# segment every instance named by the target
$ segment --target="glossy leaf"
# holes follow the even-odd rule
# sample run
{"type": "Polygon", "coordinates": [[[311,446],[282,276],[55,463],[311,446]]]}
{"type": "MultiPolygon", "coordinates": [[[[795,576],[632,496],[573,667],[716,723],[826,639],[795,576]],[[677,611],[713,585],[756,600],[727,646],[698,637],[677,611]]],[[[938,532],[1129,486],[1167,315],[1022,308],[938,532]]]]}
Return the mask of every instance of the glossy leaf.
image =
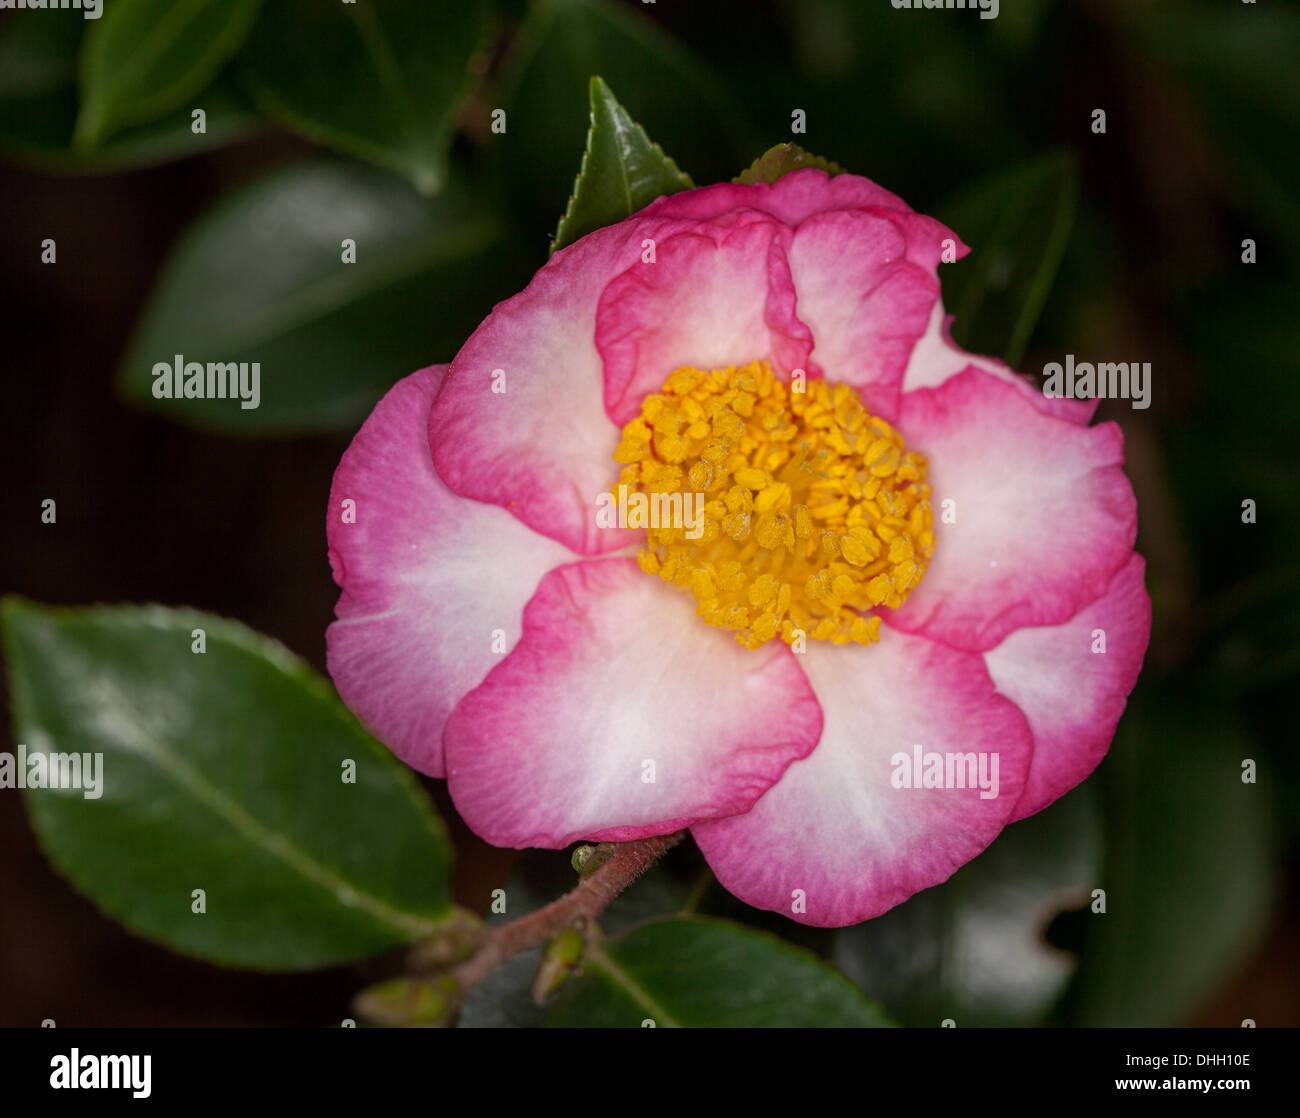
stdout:
{"type": "Polygon", "coordinates": [[[580,974],[562,988],[549,1015],[548,1025],[562,1027],[640,1027],[649,1020],[657,1027],[885,1027],[892,1023],[843,975],[817,957],[774,936],[725,921],[698,917],[677,917],[641,925],[588,951],[580,974]]]}
{"type": "Polygon", "coordinates": [[[937,1028],[945,1018],[954,1020],[959,1027],[1022,1026],[1041,1023],[1064,990],[1078,963],[1074,957],[1049,945],[1043,936],[1056,913],[1083,905],[1099,879],[1100,843],[1098,811],[1094,790],[1084,786],[1037,815],[1007,827],[991,847],[941,885],[926,890],[878,918],[839,932],[832,957],[854,981],[873,995],[904,1025],[937,1028]]]}
{"type": "Polygon", "coordinates": [[[267,6],[240,58],[239,75],[258,107],[279,123],[313,141],[388,168],[408,178],[424,194],[434,194],[446,183],[448,154],[460,107],[472,84],[472,60],[487,46],[491,9],[487,0],[464,0],[431,8],[424,0],[370,0],[353,4],[312,0],[277,0],[267,6]]]}
{"type": "Polygon", "coordinates": [[[0,38],[0,156],[41,170],[71,173],[98,173],[149,165],[207,150],[246,136],[256,129],[259,120],[221,79],[194,99],[193,108],[203,108],[205,131],[195,132],[190,107],[181,108],[155,121],[122,129],[91,151],[72,147],[72,137],[78,112],[77,57],[87,21],[80,19],[16,19],[8,21],[0,38]]]}
{"type": "Polygon", "coordinates": [[[937,215],[973,249],[962,261],[943,264],[940,274],[946,311],[956,316],[952,331],[957,342],[972,352],[999,357],[1014,367],[1021,360],[1052,286],[1070,236],[1078,195],[1078,172],[1072,157],[1053,154],[984,180],[957,199],[938,208],[937,215]]]}
{"type": "Polygon", "coordinates": [[[286,434],[354,427],[392,383],[418,368],[450,359],[495,301],[515,291],[518,279],[499,257],[504,235],[496,219],[473,203],[468,188],[456,185],[430,204],[395,177],[360,164],[320,161],[286,167],[235,192],[186,232],[164,268],[120,367],[120,388],[129,399],[179,421],[234,434],[286,434]],[[257,408],[244,408],[237,399],[171,399],[154,397],[155,365],[175,362],[178,354],[184,364],[241,362],[259,365],[260,397],[257,408]],[[355,263],[346,263],[347,241],[355,242],[355,263]]]}
{"type": "Polygon", "coordinates": [[[450,851],[443,829],[411,775],[359,726],[323,680],[279,644],[216,616],[155,606],[53,609],[10,598],[3,609],[5,646],[18,740],[30,751],[101,754],[97,797],[82,789],[27,789],[25,802],[41,845],[58,870],[105,913],[136,933],[181,952],[232,966],[288,970],[318,967],[372,955],[432,933],[451,913],[448,891],[450,851]],[[205,652],[194,651],[198,629],[205,631],[205,652]]]}
{"type": "Polygon", "coordinates": [[[109,134],[125,126],[153,121],[185,105],[205,88],[245,41],[263,0],[114,0],[86,32],[81,55],[81,108],[76,127],[77,144],[92,149],[109,134]]]}
{"type": "Polygon", "coordinates": [[[598,75],[590,81],[590,123],[587,145],[569,204],[556,232],[552,250],[562,248],[593,230],[619,222],[661,196],[692,188],[692,182],[629,115],[598,75]]]}
{"type": "Polygon", "coordinates": [[[727,179],[760,145],[743,110],[729,90],[705,66],[635,6],[608,0],[537,0],[504,65],[499,90],[491,95],[492,104],[506,107],[506,133],[489,135],[485,145],[498,157],[503,186],[523,227],[549,233],[574,184],[574,170],[584,149],[591,77],[598,75],[617,92],[622,105],[656,142],[700,182],[727,179]]]}

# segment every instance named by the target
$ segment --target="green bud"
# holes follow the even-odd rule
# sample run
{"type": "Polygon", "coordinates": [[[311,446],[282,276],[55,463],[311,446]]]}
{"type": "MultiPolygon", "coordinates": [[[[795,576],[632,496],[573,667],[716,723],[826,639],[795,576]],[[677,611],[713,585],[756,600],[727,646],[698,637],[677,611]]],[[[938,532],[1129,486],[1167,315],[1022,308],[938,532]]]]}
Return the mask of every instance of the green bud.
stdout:
{"type": "Polygon", "coordinates": [[[532,986],[532,996],[535,1003],[540,1005],[555,992],[573,971],[581,959],[586,943],[583,933],[574,927],[560,932],[548,942],[532,986]]]}
{"type": "Polygon", "coordinates": [[[389,979],[362,990],[354,999],[354,1008],[358,1016],[380,1027],[448,1027],[454,1015],[458,991],[457,983],[448,976],[436,976],[428,979],[404,977],[389,979]]]}
{"type": "Polygon", "coordinates": [[[433,934],[413,947],[410,958],[411,968],[421,973],[446,969],[467,959],[476,952],[483,940],[485,933],[482,921],[475,914],[457,907],[450,918],[433,934]]]}

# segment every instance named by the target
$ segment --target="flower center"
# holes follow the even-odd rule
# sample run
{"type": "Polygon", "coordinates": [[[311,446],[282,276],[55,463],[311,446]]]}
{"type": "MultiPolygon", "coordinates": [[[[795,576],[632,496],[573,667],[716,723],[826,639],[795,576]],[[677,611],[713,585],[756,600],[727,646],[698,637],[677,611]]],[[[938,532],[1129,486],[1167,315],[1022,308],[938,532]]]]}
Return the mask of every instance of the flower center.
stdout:
{"type": "Polygon", "coordinates": [[[798,648],[802,637],[866,645],[878,639],[880,619],[861,612],[881,606],[898,608],[921,578],[934,546],[926,457],[908,449],[891,424],[869,414],[851,386],[812,379],[789,388],[761,361],[740,368],[675,370],[659,393],[647,396],[640,416],[626,425],[614,459],[624,465],[615,494],[645,493],[654,508],[655,494],[682,494],[673,506],[660,497],[659,507],[690,508],[695,500],[703,503],[703,526],[677,516],[653,518],[638,559],[642,569],[694,594],[704,621],[735,632],[740,644],[754,649],[777,635],[798,648]]]}

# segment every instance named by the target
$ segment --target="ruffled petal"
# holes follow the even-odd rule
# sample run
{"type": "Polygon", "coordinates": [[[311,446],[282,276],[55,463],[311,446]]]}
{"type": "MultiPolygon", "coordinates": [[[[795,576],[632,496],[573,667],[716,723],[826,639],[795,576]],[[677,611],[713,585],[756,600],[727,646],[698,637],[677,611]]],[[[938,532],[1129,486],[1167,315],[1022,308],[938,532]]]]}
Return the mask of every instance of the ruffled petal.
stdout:
{"type": "Polygon", "coordinates": [[[646,395],[659,390],[673,370],[683,366],[710,369],[767,359],[781,373],[803,365],[811,347],[810,335],[794,316],[794,293],[782,243],[789,233],[756,211],[742,211],[709,223],[700,223],[656,243],[653,260],[646,258],[611,281],[601,298],[596,320],[596,344],[605,364],[604,400],[608,414],[620,425],[636,417],[646,395]]]}
{"type": "Polygon", "coordinates": [[[498,305],[457,354],[429,417],[428,438],[439,475],[455,493],[503,506],[529,526],[556,539],[580,554],[598,554],[626,544],[628,535],[595,527],[594,501],[619,475],[612,456],[621,434],[605,412],[602,401],[603,369],[594,339],[597,304],[610,278],[639,261],[642,226],[634,221],[596,231],[553,256],[521,293],[498,305]]]}
{"type": "Polygon", "coordinates": [[[448,786],[460,814],[476,833],[498,846],[559,848],[579,839],[623,841],[672,831],[698,820],[745,812],[793,761],[810,753],[821,729],[821,710],[791,651],[778,641],[752,652],[696,618],[690,597],[641,572],[634,560],[613,558],[575,563],[548,574],[524,613],[524,635],[516,649],[455,709],[446,731],[448,786]]]}
{"type": "Polygon", "coordinates": [[[1122,434],[1114,422],[1086,428],[1042,413],[1019,389],[973,367],[935,388],[904,393],[899,424],[909,446],[929,457],[936,540],[934,554],[922,580],[901,608],[883,613],[886,624],[905,631],[922,633],[960,648],[980,651],[992,648],[1016,628],[1062,623],[1105,592],[1113,575],[1127,559],[1136,535],[1136,501],[1122,469],[1122,434]]]}
{"type": "Polygon", "coordinates": [[[1089,424],[1098,404],[1097,400],[1076,400],[1045,396],[1029,379],[998,360],[965,352],[952,338],[951,327],[954,317],[946,313],[941,302],[935,302],[927,327],[911,353],[902,384],[902,392],[939,386],[968,368],[975,367],[1015,387],[1040,410],[1047,414],[1085,426],[1089,424]]]}
{"type": "Polygon", "coordinates": [[[860,394],[868,410],[892,422],[897,417],[900,389],[912,350],[925,331],[939,295],[939,283],[932,264],[928,269],[910,260],[907,225],[870,211],[832,210],[808,217],[799,227],[788,254],[797,297],[797,316],[810,328],[814,341],[810,370],[817,375],[852,385],[860,394]]]}
{"type": "Polygon", "coordinates": [[[719,183],[661,198],[641,212],[647,217],[707,221],[736,209],[747,208],[761,211],[792,227],[814,214],[833,209],[855,209],[875,207],[911,214],[912,210],[901,198],[864,177],[850,174],[830,175],[822,170],[807,168],[785,174],[774,183],[737,184],[719,183]]]}
{"type": "Polygon", "coordinates": [[[334,578],[342,592],[326,635],[328,668],[344,701],[372,731],[409,765],[432,776],[442,776],[442,730],[453,707],[519,639],[524,607],[545,571],[575,558],[565,547],[531,530],[500,508],[458,497],[441,484],[429,455],[426,433],[427,414],[446,366],[430,367],[400,380],[381,400],[347,449],[334,475],[327,518],[329,553],[334,578]]]}
{"type": "Polygon", "coordinates": [[[1150,633],[1151,605],[1144,581],[1145,561],[1135,553],[1114,577],[1106,593],[1062,625],[1019,629],[983,656],[995,685],[1025,713],[1034,736],[1035,750],[1027,784],[1016,807],[1014,819],[1034,814],[1086,779],[1105,755],[1142,664],[1150,633]]]}
{"type": "Polygon", "coordinates": [[[722,885],[746,903],[816,926],[843,926],[875,917],[919,891],[939,883],[985,848],[1000,831],[1019,797],[1030,763],[1032,744],[1026,718],[1004,697],[997,694],[980,657],[902,633],[887,632],[875,646],[824,647],[814,642],[800,661],[822,706],[825,721],[821,740],[810,756],[794,764],[747,814],[694,825],[693,835],[722,885]],[[955,762],[950,780],[945,759],[939,761],[947,787],[924,787],[925,762],[915,781],[908,779],[918,744],[924,755],[969,754],[975,758],[975,771],[955,762]],[[984,792],[980,787],[980,754],[984,756],[984,792]]]}

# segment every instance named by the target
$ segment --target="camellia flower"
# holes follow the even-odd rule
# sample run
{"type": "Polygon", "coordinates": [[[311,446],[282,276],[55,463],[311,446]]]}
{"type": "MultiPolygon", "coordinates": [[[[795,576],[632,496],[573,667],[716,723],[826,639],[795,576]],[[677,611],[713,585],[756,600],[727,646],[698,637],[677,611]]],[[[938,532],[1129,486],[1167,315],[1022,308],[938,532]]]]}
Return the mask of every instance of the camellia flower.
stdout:
{"type": "Polygon", "coordinates": [[[1106,751],[1147,647],[1150,610],[1118,427],[1089,424],[1095,402],[1047,398],[1004,364],[962,352],[949,337],[936,268],[967,251],[953,233],[863,177],[804,168],[769,184],[708,186],[666,197],[556,253],[521,293],[497,306],[450,363],[407,376],[382,399],[344,456],[333,481],[328,520],[331,566],[342,592],[328,636],[328,665],[345,702],[402,760],[447,780],[456,807],[473,831],[497,846],[560,848],[578,840],[630,840],[689,828],[721,884],[747,903],[823,927],[860,922],[943,880],[986,847],[1006,824],[1041,810],[1088,775],[1106,751]]]}

